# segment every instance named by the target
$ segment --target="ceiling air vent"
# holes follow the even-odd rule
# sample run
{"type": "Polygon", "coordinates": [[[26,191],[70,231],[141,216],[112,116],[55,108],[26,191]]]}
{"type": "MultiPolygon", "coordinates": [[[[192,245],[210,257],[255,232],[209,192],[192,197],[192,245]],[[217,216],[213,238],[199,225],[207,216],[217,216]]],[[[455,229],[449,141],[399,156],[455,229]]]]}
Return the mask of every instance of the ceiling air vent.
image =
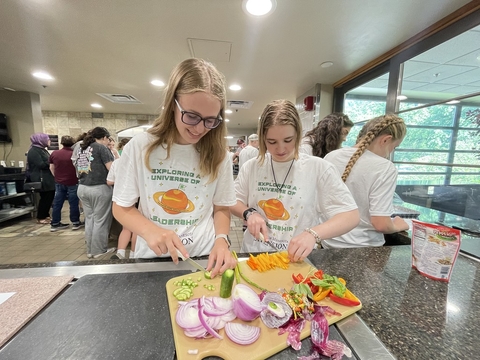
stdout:
{"type": "Polygon", "coordinates": [[[250,109],[253,104],[253,101],[234,100],[229,100],[231,101],[227,101],[227,107],[238,109],[250,109]]]}
{"type": "Polygon", "coordinates": [[[114,103],[127,104],[141,104],[141,102],[133,96],[132,95],[120,94],[119,94],[98,93],[96,94],[114,103]]]}

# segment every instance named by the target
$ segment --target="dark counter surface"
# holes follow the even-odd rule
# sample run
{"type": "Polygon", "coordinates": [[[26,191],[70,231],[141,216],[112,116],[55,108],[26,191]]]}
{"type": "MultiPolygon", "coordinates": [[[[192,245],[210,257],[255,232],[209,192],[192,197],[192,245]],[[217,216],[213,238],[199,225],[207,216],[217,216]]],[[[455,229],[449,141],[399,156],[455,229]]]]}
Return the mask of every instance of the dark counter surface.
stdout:
{"type": "MultiPolygon", "coordinates": [[[[435,281],[424,277],[411,267],[411,246],[401,246],[358,249],[335,249],[315,251],[309,258],[316,266],[327,273],[345,278],[347,285],[362,301],[364,307],[357,313],[392,353],[399,359],[472,359],[480,353],[480,324],[477,320],[480,315],[480,281],[475,279],[480,276],[480,263],[460,255],[456,262],[450,283],[435,281]]],[[[119,358],[127,343],[133,350],[124,349],[130,354],[146,354],[148,349],[143,348],[160,334],[161,340],[166,344],[164,353],[156,347],[156,357],[150,352],[145,358],[158,358],[163,354],[171,354],[173,337],[169,322],[159,321],[157,313],[151,315],[155,325],[150,322],[130,324],[130,329],[138,334],[145,331],[148,335],[144,342],[117,341],[112,334],[122,331],[122,324],[144,318],[152,306],[152,298],[162,304],[165,299],[165,282],[169,277],[181,275],[184,268],[174,272],[157,270],[171,267],[171,263],[152,261],[144,263],[128,259],[121,265],[116,259],[115,264],[94,265],[80,264],[69,267],[64,264],[57,269],[68,268],[73,274],[81,268],[96,267],[131,269],[152,265],[159,268],[148,274],[141,272],[130,276],[132,287],[115,286],[114,281],[120,281],[126,274],[117,274],[106,277],[102,275],[90,275],[84,279],[92,283],[98,281],[115,292],[115,296],[107,299],[84,293],[76,283],[60,296],[0,351],[0,359],[14,359],[16,355],[25,355],[26,351],[21,351],[23,346],[32,347],[24,340],[35,340],[34,344],[40,350],[51,344],[55,344],[54,333],[66,340],[58,345],[64,352],[67,347],[78,347],[78,355],[96,358],[107,353],[98,334],[104,333],[108,343],[107,348],[113,352],[109,358],[119,358]],[[54,309],[76,298],[81,299],[73,305],[71,318],[78,319],[93,339],[87,348],[67,334],[80,329],[68,323],[68,311],[54,309]],[[143,291],[141,284],[148,279],[155,279],[157,286],[154,292],[143,291]],[[43,325],[58,323],[59,329],[50,335],[43,325]],[[109,309],[106,314],[101,311],[105,308],[109,309]],[[69,292],[75,296],[66,296],[69,292]]],[[[286,359],[294,357],[290,348],[271,358],[286,359]]],[[[0,270],[0,276],[10,274],[12,269],[0,270]]],[[[16,270],[28,274],[35,269],[25,268],[16,270]]],[[[46,271],[56,270],[54,266],[39,269],[46,271]]]]}
{"type": "Polygon", "coordinates": [[[311,261],[325,272],[342,276],[347,282],[347,287],[361,299],[363,307],[358,314],[393,354],[399,359],[472,359],[480,353],[480,344],[477,340],[480,336],[480,280],[480,263],[462,256],[458,257],[449,283],[430,280],[411,268],[411,246],[403,246],[359,249],[319,251],[310,256],[311,261]]]}

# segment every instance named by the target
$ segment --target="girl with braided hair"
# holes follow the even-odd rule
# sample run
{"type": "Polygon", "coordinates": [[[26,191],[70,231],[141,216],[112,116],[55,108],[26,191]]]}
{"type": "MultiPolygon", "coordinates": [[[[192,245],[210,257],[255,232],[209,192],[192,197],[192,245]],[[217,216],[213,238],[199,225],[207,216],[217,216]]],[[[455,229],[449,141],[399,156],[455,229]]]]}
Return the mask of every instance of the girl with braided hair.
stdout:
{"type": "Polygon", "coordinates": [[[393,150],[402,142],[406,134],[406,125],[400,117],[392,114],[388,114],[370,120],[366,123],[360,132],[363,136],[357,140],[357,144],[353,147],[338,149],[328,154],[324,159],[334,164],[341,175],[342,179],[350,190],[358,206],[360,213],[360,224],[351,231],[343,235],[324,241],[324,247],[329,248],[336,248],[374,246],[382,246],[385,242],[383,234],[389,234],[409,229],[408,224],[400,217],[391,218],[390,216],[393,212],[393,196],[395,191],[397,176],[397,171],[392,162],[388,159],[393,150]]]}
{"type": "Polygon", "coordinates": [[[301,144],[300,151],[309,155],[323,158],[330,152],[340,148],[343,141],[345,140],[354,124],[349,118],[348,116],[342,113],[333,113],[328,115],[319,122],[316,127],[306,133],[301,144]]]}

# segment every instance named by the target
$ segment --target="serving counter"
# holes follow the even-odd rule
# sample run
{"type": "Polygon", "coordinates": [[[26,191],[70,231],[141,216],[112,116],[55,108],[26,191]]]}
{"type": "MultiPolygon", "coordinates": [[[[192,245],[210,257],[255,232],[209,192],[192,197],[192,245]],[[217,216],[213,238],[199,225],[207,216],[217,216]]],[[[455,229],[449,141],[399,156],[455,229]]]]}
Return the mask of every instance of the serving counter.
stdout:
{"type": "MultiPolygon", "coordinates": [[[[344,249],[318,250],[311,254],[309,261],[327,273],[343,277],[347,282],[349,289],[361,299],[363,308],[354,315],[342,320],[336,328],[353,349],[357,359],[472,359],[480,353],[480,324],[477,320],[480,316],[480,263],[473,259],[460,255],[456,262],[450,283],[434,281],[424,277],[411,268],[411,246],[403,246],[357,249],[344,249]],[[372,337],[384,344],[370,346],[370,353],[366,353],[365,345],[372,337]],[[365,324],[370,334],[354,330],[365,324]]],[[[190,272],[188,265],[183,263],[176,265],[170,262],[122,260],[117,261],[45,264],[32,267],[1,266],[0,278],[17,278],[73,275],[77,280],[46,307],[5,345],[0,350],[0,359],[63,359],[67,358],[158,359],[175,359],[175,349],[165,290],[167,279],[190,272]]],[[[288,348],[270,359],[290,359],[310,354],[310,339],[304,339],[300,353],[288,348]]]]}

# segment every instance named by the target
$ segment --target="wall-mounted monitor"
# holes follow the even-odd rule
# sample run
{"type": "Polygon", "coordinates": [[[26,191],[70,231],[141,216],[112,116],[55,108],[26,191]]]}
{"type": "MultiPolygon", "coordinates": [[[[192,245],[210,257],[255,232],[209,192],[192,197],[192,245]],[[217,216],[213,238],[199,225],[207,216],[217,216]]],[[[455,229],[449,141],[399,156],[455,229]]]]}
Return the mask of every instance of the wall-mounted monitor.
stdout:
{"type": "Polygon", "coordinates": [[[0,143],[3,142],[10,142],[12,141],[9,135],[7,123],[7,117],[5,114],[1,113],[0,114],[0,143]]]}

